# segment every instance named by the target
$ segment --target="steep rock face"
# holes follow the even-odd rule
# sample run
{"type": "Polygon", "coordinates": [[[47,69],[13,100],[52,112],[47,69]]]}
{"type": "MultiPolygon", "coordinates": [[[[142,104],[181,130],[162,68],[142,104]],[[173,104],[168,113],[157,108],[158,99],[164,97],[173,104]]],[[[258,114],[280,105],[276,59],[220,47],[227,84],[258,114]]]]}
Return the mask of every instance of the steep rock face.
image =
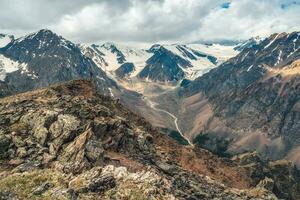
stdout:
{"type": "Polygon", "coordinates": [[[167,81],[177,81],[183,79],[185,75],[183,70],[180,68],[182,67],[184,68],[191,67],[191,64],[187,61],[183,59],[179,56],[174,54],[170,51],[166,49],[162,46],[157,47],[157,49],[156,46],[150,49],[150,51],[155,52],[153,56],[147,60],[145,68],[138,74],[138,77],[141,78],[164,82],[167,81]]]}
{"type": "Polygon", "coordinates": [[[0,53],[7,59],[9,59],[17,63],[17,70],[10,73],[7,73],[3,84],[1,81],[0,85],[8,85],[7,87],[1,86],[5,88],[9,87],[13,89],[13,91],[5,91],[1,92],[0,96],[5,96],[6,93],[14,93],[31,90],[37,88],[48,86],[50,84],[76,79],[94,79],[97,85],[98,89],[104,93],[109,94],[108,87],[116,87],[116,83],[107,77],[105,73],[99,68],[96,65],[92,60],[84,56],[76,45],[69,41],[57,35],[49,30],[40,30],[42,31],[14,40],[6,46],[0,50],[0,53]]]}
{"type": "Polygon", "coordinates": [[[130,75],[134,70],[135,72],[135,67],[133,63],[125,63],[121,65],[115,72],[115,74],[118,76],[116,77],[123,78],[130,75]]]}
{"type": "Polygon", "coordinates": [[[3,199],[13,198],[18,199],[112,199],[136,198],[147,199],[210,199],[214,198],[225,199],[278,199],[272,192],[262,187],[249,188],[253,183],[246,170],[239,167],[235,161],[221,159],[202,149],[193,149],[179,145],[154,129],[146,122],[120,105],[117,101],[95,94],[95,88],[88,81],[73,81],[61,85],[57,85],[52,87],[1,99],[0,108],[0,196],[3,199]]]}
{"type": "Polygon", "coordinates": [[[242,51],[239,55],[187,85],[183,85],[182,93],[185,93],[186,97],[191,97],[200,94],[204,96],[210,107],[210,117],[206,118],[206,121],[201,121],[204,125],[202,130],[202,134],[213,137],[225,138],[228,142],[229,146],[225,148],[232,152],[239,152],[257,150],[263,155],[271,159],[290,158],[299,165],[299,160],[295,154],[299,145],[300,112],[299,108],[300,92],[299,88],[300,80],[299,72],[300,44],[300,38],[299,33],[295,32],[290,34],[274,34],[257,45],[242,51]]]}

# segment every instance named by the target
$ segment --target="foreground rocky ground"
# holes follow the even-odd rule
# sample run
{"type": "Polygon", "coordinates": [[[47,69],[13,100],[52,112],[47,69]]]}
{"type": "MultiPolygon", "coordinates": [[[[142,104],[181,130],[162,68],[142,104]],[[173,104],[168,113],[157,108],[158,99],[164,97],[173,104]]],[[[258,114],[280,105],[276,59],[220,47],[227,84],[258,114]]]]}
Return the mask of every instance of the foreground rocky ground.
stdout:
{"type": "Polygon", "coordinates": [[[92,82],[78,80],[55,86],[6,98],[0,100],[0,199],[152,199],[275,199],[279,198],[288,199],[300,199],[299,178],[299,171],[290,163],[285,161],[269,162],[263,161],[254,153],[245,154],[229,159],[219,158],[204,149],[182,146],[156,130],[143,119],[121,106],[118,101],[96,94],[92,82]]]}

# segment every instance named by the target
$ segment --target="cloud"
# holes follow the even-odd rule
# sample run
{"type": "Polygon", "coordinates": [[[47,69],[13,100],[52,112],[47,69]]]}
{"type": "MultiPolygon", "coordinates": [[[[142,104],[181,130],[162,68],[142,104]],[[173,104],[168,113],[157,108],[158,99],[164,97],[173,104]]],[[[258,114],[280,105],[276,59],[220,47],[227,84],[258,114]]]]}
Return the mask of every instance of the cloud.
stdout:
{"type": "Polygon", "coordinates": [[[245,39],[253,36],[260,35],[265,36],[274,32],[278,32],[300,30],[300,9],[299,0],[192,0],[25,0],[0,0],[1,9],[0,16],[0,32],[16,34],[23,34],[43,28],[49,28],[69,39],[79,42],[114,41],[128,42],[131,41],[139,42],[180,41],[187,41],[223,39],[245,39]]]}
{"type": "Polygon", "coordinates": [[[231,39],[237,38],[244,39],[258,35],[263,36],[267,36],[275,32],[283,32],[300,31],[300,24],[299,20],[300,14],[300,7],[296,6],[290,7],[289,10],[282,10],[280,5],[284,1],[280,0],[240,0],[238,1],[233,1],[229,9],[216,10],[215,12],[211,12],[204,20],[202,27],[198,31],[198,37],[203,38],[207,36],[213,39],[220,39],[224,38],[231,39]]]}

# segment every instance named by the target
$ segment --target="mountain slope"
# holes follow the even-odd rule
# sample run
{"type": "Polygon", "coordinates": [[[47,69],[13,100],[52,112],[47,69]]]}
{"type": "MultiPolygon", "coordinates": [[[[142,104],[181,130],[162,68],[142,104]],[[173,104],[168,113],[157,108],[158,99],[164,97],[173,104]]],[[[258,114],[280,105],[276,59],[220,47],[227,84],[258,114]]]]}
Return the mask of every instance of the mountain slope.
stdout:
{"type": "Polygon", "coordinates": [[[89,79],[93,78],[96,82],[99,90],[106,94],[110,94],[108,88],[113,87],[117,87],[116,83],[106,76],[106,74],[91,60],[83,55],[78,47],[71,42],[57,35],[49,30],[40,30],[40,31],[12,41],[5,47],[0,49],[1,60],[3,64],[2,69],[1,77],[2,82],[0,84],[12,88],[12,91],[4,92],[3,90],[0,96],[4,96],[5,93],[13,93],[31,90],[36,88],[48,86],[50,84],[69,80],[82,78],[89,79]]]}
{"type": "Polygon", "coordinates": [[[204,150],[198,149],[193,149],[179,145],[154,129],[145,121],[122,106],[112,99],[96,94],[95,89],[90,82],[79,80],[6,98],[0,100],[0,145],[0,198],[5,199],[9,198],[22,199],[125,199],[129,198],[136,199],[210,199],[214,198],[227,199],[277,199],[272,192],[273,188],[280,195],[288,195],[293,199],[297,199],[297,183],[292,187],[283,187],[294,183],[296,171],[287,163],[272,163],[270,168],[253,155],[244,155],[233,160],[227,160],[221,159],[204,150]],[[263,166],[271,178],[265,179],[265,174],[254,175],[258,166],[263,166]],[[286,170],[286,175],[277,176],[280,170],[286,170]],[[245,166],[257,166],[249,169],[245,166]]]}
{"type": "Polygon", "coordinates": [[[13,36],[8,35],[4,34],[0,34],[0,48],[2,48],[9,44],[14,38],[13,36]]]}
{"type": "Polygon", "coordinates": [[[192,80],[202,75],[212,69],[218,66],[230,58],[235,56],[239,52],[234,50],[234,46],[225,46],[217,44],[189,44],[183,45],[179,44],[177,45],[165,45],[165,49],[166,48],[171,51],[175,54],[185,59],[190,62],[192,67],[186,68],[182,68],[185,73],[185,78],[192,80]]]}
{"type": "Polygon", "coordinates": [[[128,63],[133,63],[134,67],[136,68],[136,72],[131,75],[135,76],[138,72],[142,70],[145,65],[146,60],[150,57],[151,57],[151,53],[150,53],[143,49],[135,47],[131,47],[124,45],[113,43],[103,43],[105,44],[97,45],[91,45],[91,47],[88,46],[90,45],[85,45],[81,47],[84,53],[85,52],[85,49],[90,48],[95,52],[94,55],[90,54],[88,55],[83,53],[87,56],[94,60],[102,60],[105,62],[96,62],[100,68],[101,67],[104,70],[111,73],[113,76],[115,71],[116,70],[123,64],[127,62],[128,63]]]}
{"type": "Polygon", "coordinates": [[[242,51],[245,49],[250,48],[254,46],[259,44],[260,43],[267,38],[262,38],[258,36],[257,37],[253,37],[249,39],[238,44],[234,49],[241,52],[242,51]]]}
{"type": "Polygon", "coordinates": [[[185,74],[181,67],[185,68],[190,67],[192,67],[190,63],[184,59],[161,46],[157,47],[155,46],[150,49],[150,51],[154,53],[154,55],[146,61],[146,65],[144,69],[138,74],[138,77],[141,78],[148,80],[158,81],[163,82],[178,81],[184,78],[185,74]]]}
{"type": "Polygon", "coordinates": [[[179,94],[184,94],[185,97],[181,105],[183,109],[179,112],[181,123],[189,137],[203,141],[201,137],[195,138],[199,134],[208,139],[203,145],[211,149],[216,150],[216,143],[222,141],[226,141],[223,147],[230,152],[240,152],[256,150],[266,157],[273,159],[290,158],[300,167],[299,158],[296,154],[299,148],[300,112],[299,108],[300,96],[300,73],[298,65],[300,57],[300,34],[297,32],[289,34],[284,33],[278,34],[274,34],[257,45],[245,49],[237,56],[180,89],[179,94]],[[184,121],[192,107],[197,114],[192,114],[189,119],[192,123],[184,121]]]}

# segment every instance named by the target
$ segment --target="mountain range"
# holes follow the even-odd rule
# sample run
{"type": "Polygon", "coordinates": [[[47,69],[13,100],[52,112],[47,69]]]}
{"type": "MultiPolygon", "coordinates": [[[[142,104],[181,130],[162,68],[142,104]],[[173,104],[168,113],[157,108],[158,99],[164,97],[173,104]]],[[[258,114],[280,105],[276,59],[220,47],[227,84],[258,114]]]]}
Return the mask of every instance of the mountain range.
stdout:
{"type": "Polygon", "coordinates": [[[230,59],[218,67],[177,89],[158,97],[160,102],[168,111],[177,113],[179,124],[187,137],[191,140],[214,151],[218,152],[220,147],[224,153],[224,148],[230,153],[238,153],[256,150],[269,159],[287,158],[295,162],[299,167],[299,132],[300,128],[299,117],[299,104],[300,100],[299,79],[300,68],[299,67],[300,39],[298,31],[290,34],[284,33],[272,35],[258,44],[244,50],[235,57],[230,59]],[[175,101],[174,105],[168,105],[169,101],[175,101]]]}
{"type": "MultiPolygon", "coordinates": [[[[169,184],[172,176],[178,177],[185,176],[187,180],[193,181],[188,184],[180,178],[170,185],[160,189],[153,187],[153,191],[159,190],[157,198],[176,199],[212,199],[212,193],[221,199],[239,199],[256,198],[251,187],[263,185],[262,199],[298,199],[300,190],[297,182],[299,173],[293,164],[300,165],[300,32],[276,33],[266,38],[254,38],[234,44],[205,43],[179,44],[153,44],[145,48],[108,42],[99,44],[76,44],[49,30],[45,29],[19,38],[0,33],[0,91],[1,103],[0,156],[5,160],[4,165],[17,167],[27,161],[31,163],[38,158],[43,169],[56,169],[56,162],[63,169],[63,173],[73,173],[72,179],[81,182],[84,177],[76,176],[84,171],[86,177],[107,182],[109,188],[99,189],[101,193],[109,191],[119,184],[127,188],[129,182],[120,182],[117,176],[102,178],[101,169],[95,169],[99,164],[125,166],[126,170],[143,175],[142,169],[158,169],[156,181],[164,181],[169,184]],[[14,141],[14,134],[21,134],[20,139],[34,141],[34,149],[28,144],[20,145],[14,141]],[[98,126],[101,121],[106,124],[104,133],[111,131],[117,134],[111,136],[98,134],[98,128],[102,130],[103,126],[98,126]],[[194,189],[192,184],[201,185],[209,190],[214,187],[209,194],[200,194],[204,189],[194,189]],[[199,178],[199,174],[215,178],[208,189],[208,180],[199,178]],[[212,173],[213,169],[205,170],[213,162],[217,162],[216,168],[220,173],[212,173]],[[98,177],[88,177],[96,171],[87,172],[92,169],[100,171],[98,177]],[[246,190],[244,196],[238,192],[233,192],[232,188],[246,190]],[[38,157],[43,145],[45,149],[42,158],[38,157]],[[219,183],[225,184],[226,188],[219,189],[219,183]],[[176,192],[171,195],[169,186],[176,192]],[[281,159],[292,160],[292,164],[281,159]],[[235,177],[232,181],[227,175],[235,177]],[[72,163],[73,157],[78,163],[72,163]],[[132,164],[137,167],[130,170],[132,164]],[[71,170],[68,166],[77,166],[71,170]],[[76,126],[76,130],[68,130],[76,126]],[[240,178],[242,182],[234,182],[240,178]],[[213,155],[204,149],[218,155],[213,155]],[[63,130],[57,134],[56,130],[63,130]]],[[[84,189],[68,185],[74,191],[66,194],[85,197],[95,190],[92,182],[88,182],[84,189]]],[[[11,175],[5,174],[5,180],[9,181],[11,175]]],[[[60,175],[56,170],[53,175],[60,175]]]]}

